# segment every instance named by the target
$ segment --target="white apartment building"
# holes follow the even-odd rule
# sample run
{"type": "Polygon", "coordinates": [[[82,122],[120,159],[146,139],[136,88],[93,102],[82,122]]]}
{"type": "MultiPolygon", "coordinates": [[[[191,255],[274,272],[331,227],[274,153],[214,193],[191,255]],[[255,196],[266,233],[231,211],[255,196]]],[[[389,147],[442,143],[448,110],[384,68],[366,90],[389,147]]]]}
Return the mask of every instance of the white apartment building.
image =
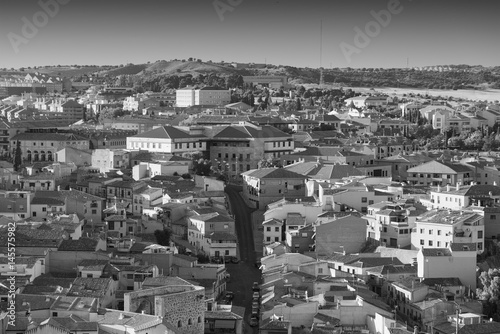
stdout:
{"type": "Polygon", "coordinates": [[[433,248],[446,248],[455,243],[466,243],[475,245],[478,253],[482,253],[484,249],[484,217],[477,213],[469,211],[432,210],[418,218],[411,234],[411,245],[412,249],[433,248]]]}
{"type": "Polygon", "coordinates": [[[417,255],[418,269],[418,278],[459,278],[462,284],[470,288],[471,292],[476,290],[476,274],[477,256],[475,244],[469,244],[455,243],[446,248],[421,248],[417,255]]]}
{"type": "Polygon", "coordinates": [[[283,234],[282,230],[283,226],[283,221],[280,219],[271,218],[273,219],[268,219],[266,220],[262,223],[263,227],[263,239],[264,247],[272,243],[277,242],[282,242],[283,240],[282,236],[283,234]]]}
{"type": "Polygon", "coordinates": [[[490,185],[468,185],[462,186],[458,184],[455,186],[449,186],[443,187],[439,186],[430,190],[431,198],[428,206],[434,209],[444,209],[459,210],[470,205],[484,207],[500,203],[500,188],[496,184],[490,185]]]}

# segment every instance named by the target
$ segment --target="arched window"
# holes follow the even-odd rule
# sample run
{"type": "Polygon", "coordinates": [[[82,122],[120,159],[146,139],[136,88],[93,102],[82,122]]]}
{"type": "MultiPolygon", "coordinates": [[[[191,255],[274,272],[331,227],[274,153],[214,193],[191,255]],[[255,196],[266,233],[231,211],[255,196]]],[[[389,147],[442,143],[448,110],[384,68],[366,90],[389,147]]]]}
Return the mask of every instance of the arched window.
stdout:
{"type": "Polygon", "coordinates": [[[32,159],[32,154],[31,150],[27,150],[27,159],[30,163],[32,159]]]}
{"type": "Polygon", "coordinates": [[[201,316],[198,316],[198,323],[201,323],[201,316]]]}
{"type": "Polygon", "coordinates": [[[39,155],[38,151],[34,151],[33,153],[34,153],[33,161],[39,161],[39,155]]]}
{"type": "Polygon", "coordinates": [[[178,328],[181,328],[182,326],[182,322],[180,319],[178,322],[178,328]]]}
{"type": "Polygon", "coordinates": [[[192,325],[192,320],[190,317],[188,320],[188,325],[192,325]]]}
{"type": "Polygon", "coordinates": [[[40,159],[41,161],[45,161],[46,158],[45,151],[41,151],[40,154],[40,159]]]}
{"type": "Polygon", "coordinates": [[[52,152],[51,151],[47,151],[47,160],[49,161],[53,161],[53,160],[52,152]]]}

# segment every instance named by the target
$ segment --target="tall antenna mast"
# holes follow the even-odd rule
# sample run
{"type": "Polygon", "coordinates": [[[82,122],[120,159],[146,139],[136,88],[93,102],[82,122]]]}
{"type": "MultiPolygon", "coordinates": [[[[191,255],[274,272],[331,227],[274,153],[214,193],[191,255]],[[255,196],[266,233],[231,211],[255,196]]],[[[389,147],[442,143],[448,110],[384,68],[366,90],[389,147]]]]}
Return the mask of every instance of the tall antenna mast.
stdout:
{"type": "Polygon", "coordinates": [[[322,20],[320,20],[320,53],[319,57],[320,63],[320,80],[319,84],[322,86],[324,83],[323,73],[322,62],[322,20]]]}
{"type": "Polygon", "coordinates": [[[320,69],[322,66],[322,19],[320,22],[320,47],[319,64],[320,69]]]}

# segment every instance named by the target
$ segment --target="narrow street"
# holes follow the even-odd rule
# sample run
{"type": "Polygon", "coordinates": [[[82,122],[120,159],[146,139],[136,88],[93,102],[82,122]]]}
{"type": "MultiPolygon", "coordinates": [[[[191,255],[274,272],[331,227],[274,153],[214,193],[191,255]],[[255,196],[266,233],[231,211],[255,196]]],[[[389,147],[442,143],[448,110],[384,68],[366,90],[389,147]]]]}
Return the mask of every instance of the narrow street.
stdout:
{"type": "Polygon", "coordinates": [[[246,333],[258,333],[258,327],[250,327],[248,323],[250,318],[252,299],[252,285],[254,281],[259,282],[261,274],[259,269],[255,267],[255,255],[251,214],[252,210],[248,208],[239,193],[241,190],[241,186],[229,185],[224,188],[230,202],[231,213],[235,215],[236,232],[238,237],[240,257],[241,261],[238,264],[226,263],[227,269],[231,276],[231,281],[227,283],[227,290],[234,292],[235,296],[233,302],[234,305],[245,307],[245,326],[247,329],[246,333]]]}

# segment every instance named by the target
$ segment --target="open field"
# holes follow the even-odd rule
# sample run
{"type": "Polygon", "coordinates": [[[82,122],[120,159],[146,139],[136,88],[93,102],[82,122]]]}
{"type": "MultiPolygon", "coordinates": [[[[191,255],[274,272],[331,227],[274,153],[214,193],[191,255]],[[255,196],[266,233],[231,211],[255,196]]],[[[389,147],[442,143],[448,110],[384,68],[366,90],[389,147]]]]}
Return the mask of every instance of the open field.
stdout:
{"type": "MultiPolygon", "coordinates": [[[[460,98],[471,100],[478,100],[492,102],[496,101],[500,101],[500,90],[496,89],[482,90],[444,90],[428,89],[406,88],[374,88],[375,92],[380,92],[389,95],[393,95],[400,96],[411,93],[416,94],[447,97],[460,98]]],[[[351,88],[356,91],[369,92],[374,92],[368,88],[351,88]]]]}

